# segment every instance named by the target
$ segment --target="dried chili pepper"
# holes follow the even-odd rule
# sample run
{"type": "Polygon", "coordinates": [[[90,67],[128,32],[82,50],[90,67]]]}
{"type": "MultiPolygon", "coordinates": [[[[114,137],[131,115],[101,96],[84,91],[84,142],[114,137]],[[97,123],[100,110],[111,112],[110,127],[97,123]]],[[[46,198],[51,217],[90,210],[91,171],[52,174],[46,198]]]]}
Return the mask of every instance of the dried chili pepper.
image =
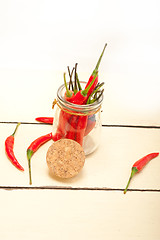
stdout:
{"type": "Polygon", "coordinates": [[[41,122],[49,124],[53,124],[53,119],[54,121],[53,117],[38,117],[36,118],[35,119],[35,120],[41,122]]]}
{"type": "Polygon", "coordinates": [[[40,146],[52,139],[52,133],[51,133],[41,136],[33,141],[27,149],[28,167],[29,165],[29,181],[30,185],[32,184],[31,169],[31,158],[33,154],[37,151],[40,146]]]}
{"type": "MultiPolygon", "coordinates": [[[[97,63],[95,68],[92,73],[92,74],[89,79],[85,87],[85,90],[87,88],[92,81],[95,76],[97,72],[102,58],[106,47],[107,45],[107,43],[106,43],[100,56],[97,63]]],[[[89,90],[87,94],[87,97],[89,97],[92,92],[95,88],[98,82],[98,74],[97,77],[95,79],[94,83],[90,89],[89,90]]]]}
{"type": "Polygon", "coordinates": [[[126,187],[124,191],[124,195],[126,193],[131,180],[135,173],[136,173],[140,172],[145,165],[151,160],[159,155],[159,153],[151,153],[143,157],[137,161],[136,161],[132,167],[131,174],[128,182],[126,187]]]}
{"type": "Polygon", "coordinates": [[[99,91],[100,89],[104,84],[104,82],[100,83],[99,82],[88,98],[87,102],[85,103],[87,104],[91,104],[98,100],[102,95],[104,90],[104,89],[100,91],[99,91]],[[100,92],[98,96],[97,95],[98,91],[99,93],[100,92]]]}
{"type": "Polygon", "coordinates": [[[76,62],[75,66],[74,70],[75,68],[74,81],[74,93],[75,95],[78,91],[77,77],[77,68],[78,62],[77,64],[76,62]]]}
{"type": "Polygon", "coordinates": [[[16,132],[18,127],[20,124],[21,123],[18,123],[13,134],[8,137],[5,141],[5,149],[6,153],[12,164],[20,170],[24,171],[24,169],[19,163],[14,154],[13,148],[14,146],[14,136],[16,132]]]}
{"type": "Polygon", "coordinates": [[[74,67],[70,73],[70,69],[68,65],[67,69],[68,67],[69,78],[70,76],[69,87],[69,91],[72,87],[72,91],[74,91],[73,83],[72,80],[72,76],[74,69],[74,67]]]}

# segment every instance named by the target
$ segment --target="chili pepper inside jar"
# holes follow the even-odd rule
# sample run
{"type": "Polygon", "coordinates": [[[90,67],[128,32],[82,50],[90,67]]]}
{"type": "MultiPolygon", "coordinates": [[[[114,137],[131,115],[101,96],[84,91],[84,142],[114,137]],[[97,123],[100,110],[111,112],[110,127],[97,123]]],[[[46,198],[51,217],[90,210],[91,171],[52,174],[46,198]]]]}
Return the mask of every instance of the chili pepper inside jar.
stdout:
{"type": "MultiPolygon", "coordinates": [[[[53,129],[52,136],[54,141],[64,138],[71,139],[77,141],[83,148],[86,156],[87,155],[95,151],[98,146],[100,142],[101,124],[101,108],[103,100],[103,95],[95,102],[90,104],[80,105],[69,102],[71,101],[66,101],[65,96],[64,98],[66,89],[65,84],[59,87],[57,94],[57,98],[54,102],[54,114],[53,129]]],[[[84,82],[80,82],[82,86],[87,84],[84,82]]]]}

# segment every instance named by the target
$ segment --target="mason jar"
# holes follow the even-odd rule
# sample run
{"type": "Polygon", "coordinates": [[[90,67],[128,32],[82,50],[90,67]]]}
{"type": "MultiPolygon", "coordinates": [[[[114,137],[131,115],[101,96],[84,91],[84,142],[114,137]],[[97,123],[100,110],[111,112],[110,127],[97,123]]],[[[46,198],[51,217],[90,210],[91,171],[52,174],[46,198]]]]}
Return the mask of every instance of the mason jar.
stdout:
{"type": "MultiPolygon", "coordinates": [[[[59,87],[57,94],[57,99],[55,100],[54,111],[53,131],[52,133],[54,141],[64,138],[71,139],[77,141],[83,148],[86,156],[96,150],[100,142],[101,126],[102,128],[101,119],[101,108],[103,100],[103,94],[99,99],[99,100],[91,104],[80,105],[74,104],[70,102],[65,100],[64,96],[66,91],[65,85],[64,84],[59,87]]],[[[82,86],[86,84],[85,82],[81,82],[82,86]]]]}

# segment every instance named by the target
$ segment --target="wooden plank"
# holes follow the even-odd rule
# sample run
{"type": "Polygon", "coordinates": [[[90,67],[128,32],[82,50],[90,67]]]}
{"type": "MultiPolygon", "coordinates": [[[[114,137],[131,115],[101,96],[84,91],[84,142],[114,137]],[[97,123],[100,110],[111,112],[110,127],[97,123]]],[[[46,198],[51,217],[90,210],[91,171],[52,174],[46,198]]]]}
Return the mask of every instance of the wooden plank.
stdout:
{"type": "Polygon", "coordinates": [[[79,240],[83,239],[92,240],[103,239],[136,240],[159,240],[160,236],[160,231],[159,227],[160,217],[159,213],[160,209],[160,193],[145,193],[129,192],[125,195],[120,192],[80,191],[45,190],[20,190],[10,191],[0,190],[1,205],[0,206],[1,217],[0,222],[0,239],[8,240],[11,239],[24,239],[38,239],[40,240],[53,238],[57,240],[66,239],[75,239],[79,240]]]}
{"type": "MultiPolygon", "coordinates": [[[[46,154],[49,147],[52,143],[52,141],[50,141],[41,147],[33,156],[31,161],[32,169],[33,187],[50,186],[92,188],[108,188],[123,189],[127,183],[133,163],[140,158],[149,153],[159,151],[160,133],[160,129],[146,129],[103,127],[102,130],[101,142],[99,148],[94,153],[87,156],[83,170],[74,178],[66,180],[61,180],[52,177],[49,173],[46,161],[46,154]]],[[[1,153],[0,170],[0,186],[29,186],[28,173],[28,164],[26,154],[26,150],[32,141],[38,137],[52,131],[52,126],[44,125],[21,124],[17,132],[15,140],[15,154],[20,163],[25,167],[25,172],[19,172],[10,162],[7,158],[4,149],[4,142],[6,137],[13,132],[16,124],[0,124],[1,140],[0,149],[1,153]]],[[[135,176],[130,184],[130,188],[137,189],[160,189],[160,178],[159,171],[160,165],[159,156],[157,158],[151,161],[143,170],[143,171],[135,176]]]]}

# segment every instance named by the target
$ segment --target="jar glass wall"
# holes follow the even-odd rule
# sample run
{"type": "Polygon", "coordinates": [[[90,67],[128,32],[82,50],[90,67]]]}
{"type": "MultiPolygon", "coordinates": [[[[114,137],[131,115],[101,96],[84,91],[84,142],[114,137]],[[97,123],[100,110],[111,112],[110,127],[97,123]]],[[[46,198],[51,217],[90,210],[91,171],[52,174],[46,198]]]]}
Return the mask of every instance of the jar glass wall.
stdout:
{"type": "MultiPolygon", "coordinates": [[[[87,155],[95,151],[98,146],[100,142],[101,124],[101,107],[103,99],[102,95],[99,100],[91,104],[80,105],[74,104],[69,102],[64,99],[64,95],[66,90],[64,85],[61,85],[57,92],[57,103],[54,108],[54,113],[53,130],[52,135],[53,133],[53,140],[58,140],[64,138],[72,139],[78,142],[83,148],[86,156],[87,155]]],[[[87,83],[81,82],[82,87],[87,83]]]]}

